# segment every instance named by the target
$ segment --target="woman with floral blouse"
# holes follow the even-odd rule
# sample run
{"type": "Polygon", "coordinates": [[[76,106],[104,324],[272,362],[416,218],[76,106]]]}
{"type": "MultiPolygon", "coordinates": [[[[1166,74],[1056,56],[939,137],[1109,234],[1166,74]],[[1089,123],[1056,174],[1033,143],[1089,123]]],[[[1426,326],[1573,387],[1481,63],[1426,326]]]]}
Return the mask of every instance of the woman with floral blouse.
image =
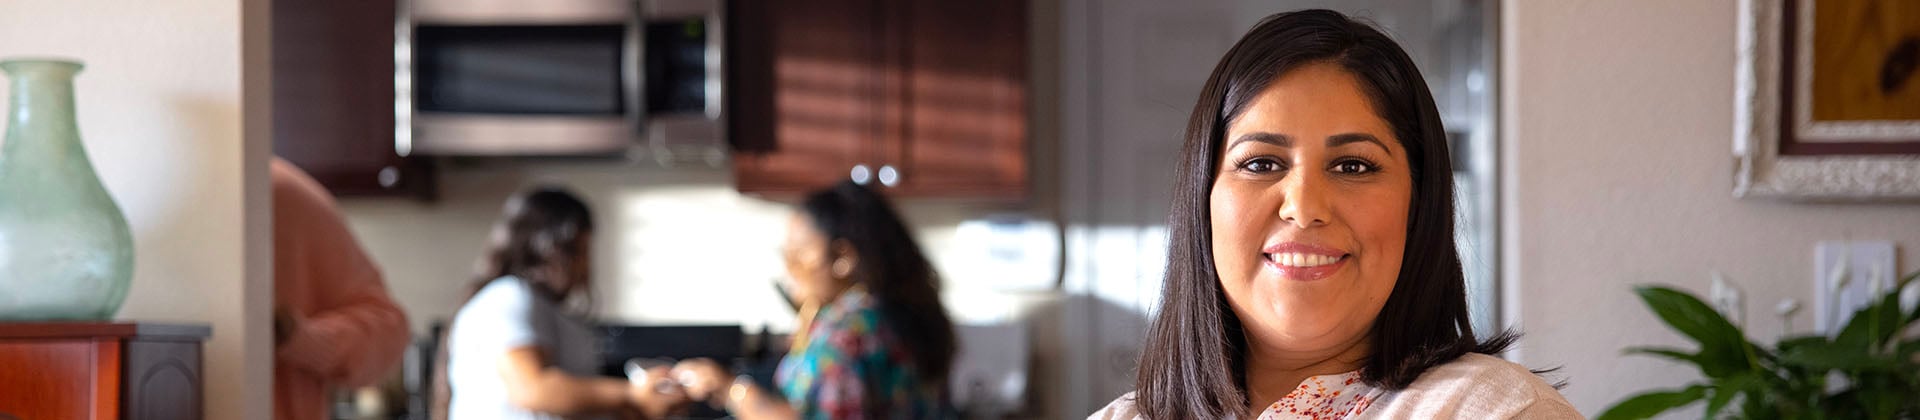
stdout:
{"type": "Polygon", "coordinates": [[[698,359],[682,362],[672,372],[693,399],[722,403],[734,417],[744,420],[775,419],[915,419],[942,417],[946,382],[955,351],[954,330],[938,297],[938,277],[903,223],[883,197],[861,185],[847,182],[810,195],[790,221],[783,253],[795,300],[800,304],[798,326],[788,354],[781,362],[774,377],[779,389],[763,389],[744,377],[735,378],[712,360],[698,359]]]}

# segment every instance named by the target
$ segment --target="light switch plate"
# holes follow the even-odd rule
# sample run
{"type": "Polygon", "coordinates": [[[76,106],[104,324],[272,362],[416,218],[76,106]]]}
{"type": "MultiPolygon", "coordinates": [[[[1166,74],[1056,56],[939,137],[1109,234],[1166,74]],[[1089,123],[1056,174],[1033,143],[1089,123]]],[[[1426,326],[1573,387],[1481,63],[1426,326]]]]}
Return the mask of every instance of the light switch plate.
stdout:
{"type": "Polygon", "coordinates": [[[1898,272],[1895,266],[1895,244],[1890,241],[1821,241],[1816,244],[1816,260],[1814,278],[1814,296],[1815,334],[1833,334],[1850,319],[1853,313],[1869,304],[1871,300],[1893,286],[1898,272]]]}

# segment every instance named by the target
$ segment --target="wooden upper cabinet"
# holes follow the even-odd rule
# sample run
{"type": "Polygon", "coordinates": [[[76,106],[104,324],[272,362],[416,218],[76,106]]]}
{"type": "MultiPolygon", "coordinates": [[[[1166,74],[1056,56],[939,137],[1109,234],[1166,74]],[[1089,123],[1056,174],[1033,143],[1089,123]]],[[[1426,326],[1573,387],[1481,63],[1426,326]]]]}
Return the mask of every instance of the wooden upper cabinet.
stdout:
{"type": "Polygon", "coordinates": [[[787,198],[848,179],[863,167],[870,184],[895,196],[1004,200],[1024,200],[1028,190],[1026,1],[1019,0],[954,1],[922,0],[787,0],[734,2],[734,74],[730,85],[734,173],[740,192],[787,198]]]}
{"type": "Polygon", "coordinates": [[[431,169],[425,161],[400,157],[394,149],[394,28],[397,10],[396,0],[350,1],[308,0],[281,0],[274,2],[272,31],[273,113],[274,153],[303,169],[336,195],[431,195],[431,169]]]}
{"type": "Polygon", "coordinates": [[[873,0],[824,0],[772,1],[738,0],[733,11],[735,76],[729,91],[734,97],[733,166],[737,187],[741,192],[790,197],[846,179],[854,166],[873,161],[872,143],[876,142],[878,71],[875,63],[878,41],[869,29],[876,16],[873,0]]]}
{"type": "Polygon", "coordinates": [[[1028,106],[1027,91],[1027,5],[1025,0],[911,0],[891,3],[901,27],[901,51],[897,62],[903,87],[899,101],[900,132],[897,141],[883,141],[882,164],[892,166],[898,179],[893,187],[903,196],[960,196],[1019,200],[1027,195],[1028,106]]]}

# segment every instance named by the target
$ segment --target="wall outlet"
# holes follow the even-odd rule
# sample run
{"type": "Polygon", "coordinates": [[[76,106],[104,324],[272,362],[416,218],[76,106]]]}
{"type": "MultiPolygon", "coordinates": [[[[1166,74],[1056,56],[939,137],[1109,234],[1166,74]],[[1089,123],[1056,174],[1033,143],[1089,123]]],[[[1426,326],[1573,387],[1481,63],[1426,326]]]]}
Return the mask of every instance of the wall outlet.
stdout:
{"type": "Polygon", "coordinates": [[[1814,294],[1815,334],[1833,334],[1850,319],[1855,312],[1871,303],[1872,299],[1891,288],[1897,278],[1895,263],[1895,244],[1890,241],[1821,241],[1816,244],[1814,294]]]}

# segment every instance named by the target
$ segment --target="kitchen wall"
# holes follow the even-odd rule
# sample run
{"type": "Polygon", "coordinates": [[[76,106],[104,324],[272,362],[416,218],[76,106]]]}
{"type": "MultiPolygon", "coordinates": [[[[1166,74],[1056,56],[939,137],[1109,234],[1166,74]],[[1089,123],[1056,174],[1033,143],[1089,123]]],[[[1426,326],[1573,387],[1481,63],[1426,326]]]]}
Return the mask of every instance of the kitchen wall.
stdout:
{"type": "Polygon", "coordinates": [[[76,83],[80,129],[94,167],[129,219],[135,240],[136,267],[130,294],[117,319],[131,321],[167,321],[212,324],[214,334],[205,347],[206,416],[218,420],[270,418],[271,351],[268,327],[271,291],[266,218],[269,204],[264,164],[266,137],[259,135],[265,107],[248,96],[264,91],[264,78],[242,68],[259,69],[257,44],[242,42],[243,34],[264,35],[262,1],[186,0],[167,2],[129,2],[105,0],[0,1],[0,57],[29,55],[72,57],[87,62],[76,83]],[[243,13],[251,19],[243,29],[243,13]]]}
{"type": "MultiPolygon", "coordinates": [[[[1668,282],[1704,294],[1716,269],[1745,289],[1750,338],[1764,343],[1774,340],[1784,328],[1771,309],[1781,299],[1792,298],[1811,308],[1814,242],[1831,239],[1884,239],[1898,242],[1902,271],[1913,271],[1920,246],[1920,206],[1909,204],[1802,204],[1736,199],[1731,196],[1736,1],[1641,1],[1595,2],[1503,1],[1503,163],[1506,171],[1504,277],[1509,280],[1508,308],[1526,334],[1518,359],[1533,367],[1561,366],[1570,386],[1563,391],[1581,411],[1592,415],[1637,391],[1674,386],[1697,377],[1697,371],[1655,358],[1621,356],[1623,347],[1642,345],[1681,345],[1682,339],[1659,323],[1630,292],[1631,285],[1668,282]]],[[[1793,324],[1802,333],[1812,324],[1809,308],[1793,324]]]]}

